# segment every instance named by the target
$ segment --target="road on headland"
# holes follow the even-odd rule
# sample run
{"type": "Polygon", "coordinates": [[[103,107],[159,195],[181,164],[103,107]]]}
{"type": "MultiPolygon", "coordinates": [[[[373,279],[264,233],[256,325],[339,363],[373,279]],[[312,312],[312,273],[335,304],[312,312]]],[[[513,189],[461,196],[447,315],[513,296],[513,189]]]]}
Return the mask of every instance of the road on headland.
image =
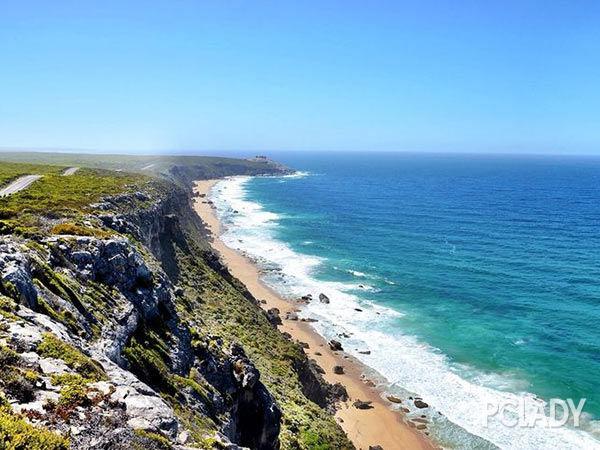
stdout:
{"type": "Polygon", "coordinates": [[[41,175],[28,175],[19,178],[4,188],[0,189],[0,197],[8,196],[22,190],[26,188],[34,182],[41,178],[41,175]]]}
{"type": "Polygon", "coordinates": [[[62,176],[70,176],[76,173],[79,169],[79,167],[72,167],[67,169],[63,172],[62,176]]]}

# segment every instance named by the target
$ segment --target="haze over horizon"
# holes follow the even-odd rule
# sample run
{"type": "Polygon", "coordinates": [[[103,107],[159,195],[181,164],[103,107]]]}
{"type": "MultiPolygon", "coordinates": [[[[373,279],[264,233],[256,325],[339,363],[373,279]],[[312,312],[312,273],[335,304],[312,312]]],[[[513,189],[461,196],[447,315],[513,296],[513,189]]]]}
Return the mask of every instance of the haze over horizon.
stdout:
{"type": "Polygon", "coordinates": [[[4,70],[0,72],[0,149],[85,149],[89,151],[148,153],[220,152],[239,151],[309,150],[469,152],[600,154],[600,128],[596,125],[600,103],[600,31],[600,4],[589,1],[574,3],[530,1],[497,4],[469,1],[457,2],[308,2],[301,5],[273,2],[161,1],[151,2],[110,0],[98,5],[72,1],[43,2],[39,1],[10,2],[4,5],[0,20],[0,51],[4,70]]]}

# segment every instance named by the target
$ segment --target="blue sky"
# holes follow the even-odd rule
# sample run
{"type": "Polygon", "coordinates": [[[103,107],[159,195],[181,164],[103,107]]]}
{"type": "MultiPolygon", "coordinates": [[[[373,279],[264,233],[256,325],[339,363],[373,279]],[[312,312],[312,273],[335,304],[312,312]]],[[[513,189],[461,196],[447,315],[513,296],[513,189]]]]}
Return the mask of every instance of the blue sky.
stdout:
{"type": "Polygon", "coordinates": [[[4,0],[0,7],[0,147],[67,148],[140,151],[225,150],[366,150],[600,153],[600,2],[592,1],[313,1],[82,1],[49,1],[4,0]]]}

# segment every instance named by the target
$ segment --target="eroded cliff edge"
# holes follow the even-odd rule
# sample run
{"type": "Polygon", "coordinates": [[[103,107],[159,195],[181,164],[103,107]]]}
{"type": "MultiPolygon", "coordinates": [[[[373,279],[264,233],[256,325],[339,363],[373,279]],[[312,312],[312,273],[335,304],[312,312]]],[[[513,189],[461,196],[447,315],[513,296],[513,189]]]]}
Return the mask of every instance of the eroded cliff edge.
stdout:
{"type": "MultiPolygon", "coordinates": [[[[134,177],[107,192],[87,185],[100,176],[110,179],[113,173],[83,170],[68,181],[49,179],[59,185],[61,198],[38,210],[34,199],[14,199],[0,202],[0,360],[0,388],[4,393],[0,427],[4,440],[27,440],[28,448],[232,448],[245,447],[254,449],[353,448],[329,412],[340,390],[327,385],[311,365],[302,348],[275,329],[247,290],[223,267],[208,245],[202,224],[191,208],[186,178],[179,186],[169,181],[134,177]],[[85,198],[69,198],[73,182],[81,189],[91,188],[85,198]]],[[[24,194],[35,197],[53,194],[47,187],[24,194]]]]}

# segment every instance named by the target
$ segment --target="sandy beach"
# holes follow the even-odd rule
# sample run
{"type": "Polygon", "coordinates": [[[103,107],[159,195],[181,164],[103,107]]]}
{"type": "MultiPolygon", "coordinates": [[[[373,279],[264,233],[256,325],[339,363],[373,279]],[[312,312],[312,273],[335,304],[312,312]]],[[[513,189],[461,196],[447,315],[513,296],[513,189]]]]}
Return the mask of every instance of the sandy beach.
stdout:
{"type": "MultiPolygon", "coordinates": [[[[380,445],[385,450],[406,450],[435,449],[435,445],[420,431],[415,428],[416,424],[404,420],[402,414],[391,409],[392,403],[382,398],[380,393],[363,375],[365,368],[361,363],[343,352],[334,352],[330,350],[325,339],[315,332],[307,322],[284,320],[279,329],[283,332],[287,332],[295,339],[309,344],[306,353],[320,364],[326,372],[325,379],[330,383],[341,382],[346,388],[351,400],[340,405],[336,415],[337,420],[358,449],[368,450],[370,446],[380,445]],[[360,411],[352,405],[355,400],[371,401],[373,408],[360,411]],[[344,367],[344,374],[334,374],[332,368],[338,364],[344,367]]],[[[282,298],[261,282],[259,269],[253,262],[241,254],[225,245],[220,239],[220,225],[212,205],[206,202],[206,198],[197,195],[194,206],[196,211],[207,225],[213,236],[212,244],[232,274],[242,281],[257,299],[265,300],[264,309],[279,308],[282,317],[299,306],[282,298]]],[[[218,180],[204,180],[196,182],[195,189],[196,193],[206,195],[218,180]]]]}

